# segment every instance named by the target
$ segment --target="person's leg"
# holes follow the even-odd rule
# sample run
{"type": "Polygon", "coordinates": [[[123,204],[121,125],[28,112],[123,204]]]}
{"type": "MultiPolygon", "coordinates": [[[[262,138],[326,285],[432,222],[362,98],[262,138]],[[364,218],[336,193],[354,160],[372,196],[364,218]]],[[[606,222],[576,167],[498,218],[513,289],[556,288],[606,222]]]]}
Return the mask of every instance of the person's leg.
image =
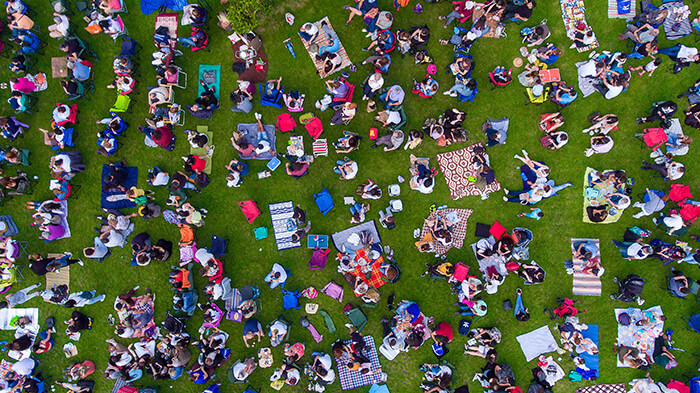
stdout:
{"type": "Polygon", "coordinates": [[[178,42],[186,46],[194,47],[196,46],[196,42],[190,37],[183,37],[177,39],[178,42]]]}
{"type": "Polygon", "coordinates": [[[349,7],[345,8],[350,12],[348,18],[346,22],[346,24],[349,24],[356,15],[362,15],[362,12],[355,8],[347,6],[349,7]]]}
{"type": "Polygon", "coordinates": [[[28,293],[31,291],[36,288],[40,286],[42,284],[37,283],[18,292],[23,292],[25,296],[25,301],[27,301],[41,294],[41,290],[33,293],[28,293]]]}
{"type": "Polygon", "coordinates": [[[514,308],[514,316],[516,316],[517,318],[518,313],[522,311],[524,312],[525,308],[523,304],[522,297],[522,295],[521,294],[517,294],[515,307],[514,308]]]}
{"type": "Polygon", "coordinates": [[[455,19],[460,17],[460,13],[457,11],[452,10],[445,18],[445,26],[449,26],[453,21],[455,19]]]}
{"type": "MultiPolygon", "coordinates": [[[[552,195],[556,195],[560,190],[573,186],[573,184],[569,182],[556,186],[552,186],[552,195]]],[[[553,184],[553,181],[552,182],[553,184]]]]}
{"type": "Polygon", "coordinates": [[[85,305],[90,305],[95,303],[100,302],[104,300],[106,296],[103,294],[98,296],[94,296],[94,292],[96,291],[92,291],[93,293],[93,297],[85,303],[87,304],[85,305]]]}
{"type": "Polygon", "coordinates": [[[668,56],[673,58],[677,57],[678,54],[681,48],[681,47],[680,43],[676,45],[671,47],[665,48],[659,48],[658,51],[659,54],[664,54],[668,56]]]}
{"type": "Polygon", "coordinates": [[[466,309],[468,310],[463,310],[456,312],[458,314],[462,316],[473,316],[475,315],[471,309],[466,309]]]}
{"type": "Polygon", "coordinates": [[[280,282],[278,281],[274,281],[276,282],[269,282],[269,285],[270,289],[273,289],[280,285],[280,282]]]}

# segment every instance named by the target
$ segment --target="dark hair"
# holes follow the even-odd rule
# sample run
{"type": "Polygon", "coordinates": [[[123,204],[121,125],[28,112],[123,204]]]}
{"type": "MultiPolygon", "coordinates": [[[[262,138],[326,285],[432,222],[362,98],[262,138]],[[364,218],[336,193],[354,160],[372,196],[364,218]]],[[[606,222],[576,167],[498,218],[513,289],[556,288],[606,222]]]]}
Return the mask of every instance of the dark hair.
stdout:
{"type": "Polygon", "coordinates": [[[162,136],[162,132],[158,129],[155,129],[151,134],[151,138],[154,139],[158,139],[162,136]]]}
{"type": "Polygon", "coordinates": [[[76,301],[72,299],[67,301],[62,305],[67,308],[71,308],[75,307],[76,303],[76,301]]]}
{"type": "Polygon", "coordinates": [[[5,308],[7,308],[9,305],[10,304],[6,301],[0,301],[0,309],[5,308]]]}

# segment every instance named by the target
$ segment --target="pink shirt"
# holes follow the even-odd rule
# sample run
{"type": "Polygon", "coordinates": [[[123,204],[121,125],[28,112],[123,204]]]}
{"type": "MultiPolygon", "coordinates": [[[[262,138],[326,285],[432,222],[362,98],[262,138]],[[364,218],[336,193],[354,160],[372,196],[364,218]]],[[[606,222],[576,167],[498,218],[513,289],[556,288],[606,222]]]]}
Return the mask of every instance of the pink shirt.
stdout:
{"type": "Polygon", "coordinates": [[[13,91],[19,91],[23,93],[29,93],[33,92],[36,88],[36,86],[33,82],[28,79],[24,77],[20,77],[22,78],[18,78],[18,82],[12,85],[11,87],[13,91]]]}

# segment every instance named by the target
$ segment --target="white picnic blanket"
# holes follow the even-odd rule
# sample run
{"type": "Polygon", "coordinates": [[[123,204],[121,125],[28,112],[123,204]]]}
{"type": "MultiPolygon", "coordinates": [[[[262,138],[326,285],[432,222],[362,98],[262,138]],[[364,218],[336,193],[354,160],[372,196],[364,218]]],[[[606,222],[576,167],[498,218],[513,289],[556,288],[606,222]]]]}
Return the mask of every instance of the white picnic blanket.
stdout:
{"type": "Polygon", "coordinates": [[[516,339],[520,345],[527,362],[529,362],[539,356],[539,355],[554,351],[558,348],[557,344],[552,334],[547,325],[545,325],[535,330],[518,336],[517,335],[516,339]]]}
{"type": "MultiPolygon", "coordinates": [[[[31,326],[36,328],[30,330],[37,330],[39,325],[38,323],[39,315],[39,308],[13,308],[9,309],[5,308],[6,309],[0,309],[0,330],[16,330],[19,328],[15,326],[9,326],[12,319],[16,317],[20,317],[24,316],[29,317],[32,322],[31,326]]],[[[27,330],[31,327],[26,326],[27,330]]]]}

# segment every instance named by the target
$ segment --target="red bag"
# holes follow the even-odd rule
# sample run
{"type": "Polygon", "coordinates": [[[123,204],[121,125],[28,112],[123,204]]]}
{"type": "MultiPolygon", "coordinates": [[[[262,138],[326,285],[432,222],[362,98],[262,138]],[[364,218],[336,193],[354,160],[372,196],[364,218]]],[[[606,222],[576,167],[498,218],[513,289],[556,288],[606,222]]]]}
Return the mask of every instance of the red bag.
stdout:
{"type": "Polygon", "coordinates": [[[123,386],[116,392],[119,393],[138,393],[139,390],[131,386],[123,386]]]}
{"type": "Polygon", "coordinates": [[[376,140],[378,137],[378,129],[376,128],[370,128],[369,133],[369,139],[374,140],[376,140]]]}

